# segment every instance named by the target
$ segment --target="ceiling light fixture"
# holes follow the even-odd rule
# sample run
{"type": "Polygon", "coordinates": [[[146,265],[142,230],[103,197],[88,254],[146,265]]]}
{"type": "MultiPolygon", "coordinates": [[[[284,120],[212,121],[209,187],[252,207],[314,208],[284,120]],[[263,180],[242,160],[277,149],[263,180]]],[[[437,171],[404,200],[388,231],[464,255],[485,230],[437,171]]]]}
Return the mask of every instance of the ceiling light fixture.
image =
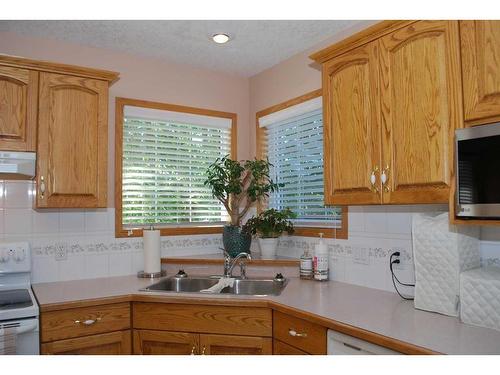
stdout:
{"type": "Polygon", "coordinates": [[[218,44],[222,44],[227,43],[230,39],[230,38],[227,34],[221,33],[217,33],[212,36],[212,40],[216,43],[218,44]]]}

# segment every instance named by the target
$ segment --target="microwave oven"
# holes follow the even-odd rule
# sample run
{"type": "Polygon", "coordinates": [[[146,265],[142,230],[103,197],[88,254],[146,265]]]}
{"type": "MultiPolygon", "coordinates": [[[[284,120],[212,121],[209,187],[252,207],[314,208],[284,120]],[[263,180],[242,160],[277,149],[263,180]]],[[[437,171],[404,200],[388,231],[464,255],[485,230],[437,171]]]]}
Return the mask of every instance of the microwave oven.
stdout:
{"type": "Polygon", "coordinates": [[[456,215],[463,218],[473,218],[496,219],[500,218],[500,123],[496,123],[457,130],[455,136],[456,186],[455,202],[456,206],[456,215]]]}

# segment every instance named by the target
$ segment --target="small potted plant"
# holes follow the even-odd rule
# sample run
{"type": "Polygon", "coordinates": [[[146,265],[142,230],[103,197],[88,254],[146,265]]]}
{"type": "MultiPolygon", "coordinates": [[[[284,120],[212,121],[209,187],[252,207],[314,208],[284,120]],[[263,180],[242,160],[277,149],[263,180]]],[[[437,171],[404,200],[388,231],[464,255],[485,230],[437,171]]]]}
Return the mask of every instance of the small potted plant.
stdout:
{"type": "Polygon", "coordinates": [[[256,202],[266,199],[270,193],[277,191],[280,185],[276,183],[270,178],[269,173],[271,164],[266,160],[253,159],[255,160],[238,161],[230,159],[228,155],[222,158],[217,158],[215,162],[210,165],[207,171],[207,178],[204,184],[210,187],[213,196],[219,200],[225,207],[230,217],[230,223],[224,226],[223,237],[224,249],[233,257],[242,252],[249,252],[251,241],[251,235],[247,232],[241,230],[241,220],[245,216],[252,205],[256,202]]]}
{"type": "Polygon", "coordinates": [[[274,209],[269,209],[262,212],[257,216],[249,219],[243,227],[243,230],[253,235],[257,235],[262,258],[269,259],[273,259],[276,257],[278,240],[284,231],[291,235],[294,231],[294,226],[292,220],[297,216],[288,208],[281,211],[274,209]]]}

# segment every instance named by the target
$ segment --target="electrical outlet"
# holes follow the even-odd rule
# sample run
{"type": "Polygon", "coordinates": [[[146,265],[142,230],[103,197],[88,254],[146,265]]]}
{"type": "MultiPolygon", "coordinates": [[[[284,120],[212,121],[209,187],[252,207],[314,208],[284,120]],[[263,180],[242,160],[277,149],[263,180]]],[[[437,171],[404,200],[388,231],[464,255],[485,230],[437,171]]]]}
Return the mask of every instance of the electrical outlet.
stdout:
{"type": "Polygon", "coordinates": [[[404,270],[407,268],[408,264],[408,259],[406,251],[404,248],[398,248],[396,247],[391,249],[390,253],[391,255],[395,253],[399,252],[400,256],[393,256],[392,259],[394,260],[398,259],[400,263],[397,263],[393,264],[393,269],[398,270],[404,270]]]}

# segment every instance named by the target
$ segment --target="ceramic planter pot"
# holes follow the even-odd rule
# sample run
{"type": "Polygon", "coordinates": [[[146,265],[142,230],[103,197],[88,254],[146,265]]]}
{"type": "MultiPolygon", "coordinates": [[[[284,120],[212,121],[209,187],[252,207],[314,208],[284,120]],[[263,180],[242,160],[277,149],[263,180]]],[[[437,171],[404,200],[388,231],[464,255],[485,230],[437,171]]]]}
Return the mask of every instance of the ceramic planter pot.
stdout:
{"type": "Polygon", "coordinates": [[[223,242],[224,248],[232,258],[243,252],[250,253],[251,238],[250,234],[241,232],[241,227],[229,225],[225,225],[223,232],[223,242]]]}
{"type": "Polygon", "coordinates": [[[259,245],[261,250],[261,257],[264,259],[275,259],[277,255],[278,238],[258,238],[259,245]]]}

